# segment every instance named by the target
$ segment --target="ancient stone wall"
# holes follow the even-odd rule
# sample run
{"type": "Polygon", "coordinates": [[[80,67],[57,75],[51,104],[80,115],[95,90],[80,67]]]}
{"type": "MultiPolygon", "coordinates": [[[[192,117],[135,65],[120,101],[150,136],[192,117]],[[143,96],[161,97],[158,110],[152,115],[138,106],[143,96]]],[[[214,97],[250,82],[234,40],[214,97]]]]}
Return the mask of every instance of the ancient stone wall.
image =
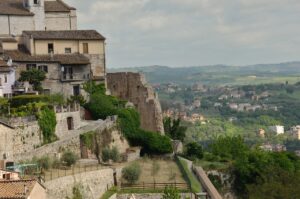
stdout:
{"type": "Polygon", "coordinates": [[[77,185],[80,189],[82,194],[83,194],[83,198],[99,198],[106,192],[108,188],[112,187],[114,184],[113,169],[108,168],[110,169],[106,169],[88,172],[77,174],[73,176],[68,176],[45,182],[45,186],[47,187],[47,199],[63,199],[67,197],[72,198],[72,191],[73,187],[77,185]]]}
{"type": "Polygon", "coordinates": [[[160,103],[152,87],[147,84],[145,79],[143,75],[138,73],[124,72],[119,73],[107,73],[107,86],[113,96],[116,96],[125,100],[132,102],[135,106],[140,114],[141,118],[141,127],[146,130],[164,133],[163,124],[163,118],[160,103]]]}
{"type": "Polygon", "coordinates": [[[60,139],[70,134],[70,130],[79,129],[81,126],[80,110],[73,112],[68,112],[56,113],[56,119],[57,123],[55,133],[59,138],[60,139]],[[69,129],[68,124],[68,118],[71,118],[71,129],[69,129]]]}
{"type": "Polygon", "coordinates": [[[13,135],[14,129],[11,128],[4,125],[0,123],[0,160],[5,159],[10,159],[10,161],[13,157],[13,148],[12,143],[11,145],[13,139],[13,135]]]}

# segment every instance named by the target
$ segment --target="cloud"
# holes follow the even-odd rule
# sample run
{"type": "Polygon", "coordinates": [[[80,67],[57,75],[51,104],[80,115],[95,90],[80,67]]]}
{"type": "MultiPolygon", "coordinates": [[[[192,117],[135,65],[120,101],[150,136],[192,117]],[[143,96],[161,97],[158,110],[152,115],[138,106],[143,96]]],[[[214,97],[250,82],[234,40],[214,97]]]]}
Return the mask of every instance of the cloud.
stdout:
{"type": "Polygon", "coordinates": [[[174,66],[185,65],[196,65],[217,64],[217,63],[242,65],[260,62],[277,62],[299,60],[299,40],[300,29],[299,24],[300,10],[300,0],[187,0],[91,0],[87,1],[77,0],[65,0],[71,5],[77,8],[79,27],[97,30],[107,37],[107,61],[108,67],[118,67],[161,64],[174,66]]]}

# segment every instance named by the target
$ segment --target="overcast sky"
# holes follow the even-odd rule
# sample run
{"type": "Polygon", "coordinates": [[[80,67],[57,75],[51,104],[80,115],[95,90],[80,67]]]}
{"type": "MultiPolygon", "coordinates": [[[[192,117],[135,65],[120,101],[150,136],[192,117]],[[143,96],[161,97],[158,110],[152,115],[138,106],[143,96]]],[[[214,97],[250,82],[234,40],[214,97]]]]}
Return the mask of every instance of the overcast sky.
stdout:
{"type": "Polygon", "coordinates": [[[96,29],[107,38],[106,42],[107,56],[107,64],[108,68],[117,67],[145,66],[152,65],[181,66],[190,66],[219,64],[242,65],[261,63],[274,63],[300,60],[300,0],[65,0],[71,5],[77,8],[78,24],[80,29],[96,29]]]}

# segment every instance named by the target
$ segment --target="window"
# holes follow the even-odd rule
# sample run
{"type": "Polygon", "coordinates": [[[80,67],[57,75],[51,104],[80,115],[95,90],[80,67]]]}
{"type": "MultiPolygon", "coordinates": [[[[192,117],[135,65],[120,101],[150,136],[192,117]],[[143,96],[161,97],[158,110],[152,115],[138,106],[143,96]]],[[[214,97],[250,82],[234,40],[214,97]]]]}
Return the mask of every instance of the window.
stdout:
{"type": "Polygon", "coordinates": [[[79,96],[80,94],[80,86],[78,85],[74,86],[73,87],[73,95],[75,96],[79,96]]]}
{"type": "Polygon", "coordinates": [[[83,52],[84,54],[88,54],[89,53],[88,44],[89,43],[83,43],[83,52]]]}
{"type": "Polygon", "coordinates": [[[33,1],[35,5],[39,4],[39,0],[35,0],[33,1]]]}
{"type": "Polygon", "coordinates": [[[8,82],[8,78],[6,73],[4,76],[4,83],[7,83],[8,82]]]}
{"type": "Polygon", "coordinates": [[[38,69],[45,72],[46,73],[48,73],[48,66],[46,65],[40,65],[39,64],[38,69]]]}
{"type": "Polygon", "coordinates": [[[65,48],[65,53],[68,54],[72,53],[72,52],[71,48],[65,48]]]}
{"type": "Polygon", "coordinates": [[[54,47],[53,43],[48,43],[48,53],[53,53],[54,51],[54,47]]]}
{"type": "Polygon", "coordinates": [[[26,70],[30,70],[38,68],[37,67],[37,65],[35,64],[27,64],[26,66],[26,70]]]}

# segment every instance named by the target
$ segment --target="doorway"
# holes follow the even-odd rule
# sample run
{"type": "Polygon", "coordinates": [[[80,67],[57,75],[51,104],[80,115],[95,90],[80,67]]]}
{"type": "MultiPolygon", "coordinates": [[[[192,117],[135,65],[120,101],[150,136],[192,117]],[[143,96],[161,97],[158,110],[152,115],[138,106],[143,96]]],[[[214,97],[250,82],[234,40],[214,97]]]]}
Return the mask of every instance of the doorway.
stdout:
{"type": "Polygon", "coordinates": [[[68,130],[74,130],[74,128],[73,117],[68,117],[67,120],[68,130]]]}

